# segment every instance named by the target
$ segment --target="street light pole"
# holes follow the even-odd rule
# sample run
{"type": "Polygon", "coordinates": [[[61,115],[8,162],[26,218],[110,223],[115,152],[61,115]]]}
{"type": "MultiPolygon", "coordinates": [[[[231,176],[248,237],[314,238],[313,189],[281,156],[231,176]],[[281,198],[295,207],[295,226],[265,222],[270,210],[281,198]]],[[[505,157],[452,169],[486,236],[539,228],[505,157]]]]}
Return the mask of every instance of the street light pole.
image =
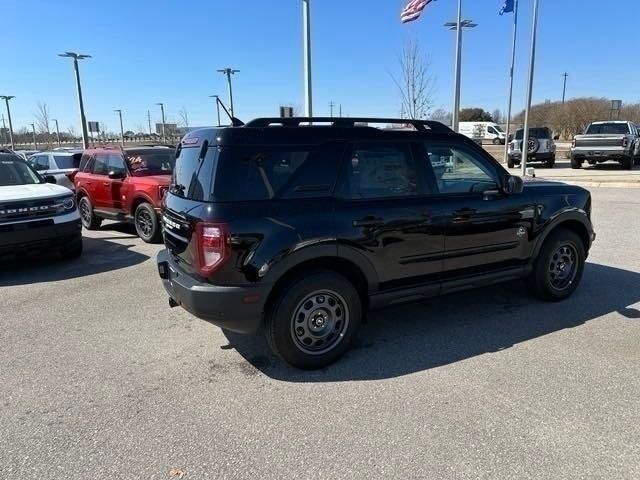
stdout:
{"type": "Polygon", "coordinates": [[[228,87],[229,103],[231,115],[233,117],[235,117],[234,108],[233,98],[232,85],[231,76],[235,74],[240,72],[240,70],[229,68],[225,68],[216,71],[222,73],[227,76],[228,87]]]}
{"type": "Polygon", "coordinates": [[[220,106],[219,103],[219,96],[217,95],[210,95],[210,98],[214,98],[216,102],[217,116],[217,126],[221,126],[220,106]]]}
{"type": "Polygon", "coordinates": [[[527,101],[525,111],[524,127],[522,149],[522,175],[526,175],[527,166],[529,131],[529,119],[532,99],[535,65],[536,46],[537,34],[538,13],[539,9],[539,0],[534,0],[533,20],[530,59],[528,84],[527,95],[527,101]]]}
{"type": "Polygon", "coordinates": [[[53,119],[53,122],[54,120],[56,126],[57,144],[59,147],[61,144],[60,137],[58,120],[57,119],[53,119]]]}
{"type": "Polygon", "coordinates": [[[124,132],[123,128],[122,111],[121,109],[115,109],[114,112],[118,113],[119,117],[121,134],[121,141],[123,148],[125,144],[124,132]]]}
{"type": "Polygon", "coordinates": [[[63,54],[59,54],[60,57],[65,57],[73,59],[79,107],[80,117],[82,132],[83,148],[88,149],[89,147],[87,129],[87,124],[84,110],[84,106],[79,72],[78,61],[92,57],[89,55],[80,54],[73,52],[66,52],[63,54]]]}
{"type": "Polygon", "coordinates": [[[36,150],[38,149],[36,137],[36,132],[34,123],[31,123],[32,129],[33,138],[34,146],[34,150],[36,150]]]}
{"type": "Polygon", "coordinates": [[[461,92],[461,74],[462,52],[462,32],[463,28],[474,28],[478,25],[470,20],[462,20],[462,0],[458,0],[458,17],[457,22],[451,22],[445,23],[445,26],[452,30],[456,31],[456,52],[455,71],[454,104],[452,116],[452,129],[457,132],[459,125],[460,100],[461,92]]]}
{"type": "Polygon", "coordinates": [[[565,104],[566,90],[568,73],[565,72],[563,75],[564,79],[563,88],[562,102],[563,106],[565,104]]]}
{"type": "Polygon", "coordinates": [[[515,0],[514,11],[514,23],[512,45],[512,53],[510,73],[509,102],[508,107],[505,144],[504,155],[504,163],[507,164],[508,162],[509,134],[511,126],[513,95],[514,73],[516,55],[517,37],[518,15],[519,0],[515,0]]]}
{"type": "Polygon", "coordinates": [[[157,103],[156,105],[160,106],[161,110],[162,120],[162,138],[164,143],[166,143],[166,138],[165,121],[165,117],[164,104],[162,103],[157,103]]]}
{"type": "Polygon", "coordinates": [[[305,117],[313,117],[312,98],[312,75],[311,52],[311,25],[310,4],[310,0],[302,0],[303,4],[303,32],[304,74],[305,117]]]}
{"type": "Polygon", "coordinates": [[[4,99],[5,101],[8,119],[9,127],[9,132],[11,147],[12,150],[15,150],[15,146],[13,134],[12,120],[11,115],[9,103],[9,99],[10,100],[16,97],[10,96],[2,95],[0,98],[4,99]]]}

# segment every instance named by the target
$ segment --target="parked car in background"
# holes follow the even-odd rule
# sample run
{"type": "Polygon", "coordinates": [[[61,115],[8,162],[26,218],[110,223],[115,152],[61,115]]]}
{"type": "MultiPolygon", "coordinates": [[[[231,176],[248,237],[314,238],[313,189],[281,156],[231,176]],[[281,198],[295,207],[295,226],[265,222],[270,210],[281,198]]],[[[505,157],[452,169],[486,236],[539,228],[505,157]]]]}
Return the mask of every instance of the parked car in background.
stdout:
{"type": "Polygon", "coordinates": [[[501,126],[494,122],[459,122],[459,133],[464,135],[480,143],[488,141],[495,145],[504,145],[507,136],[501,126]]]}
{"type": "MultiPolygon", "coordinates": [[[[556,155],[556,145],[550,129],[546,127],[529,128],[528,146],[527,151],[527,163],[543,163],[546,167],[551,168],[555,165],[556,155]]],[[[508,167],[513,168],[521,163],[522,159],[522,149],[524,129],[517,129],[514,135],[514,138],[510,141],[508,151],[508,167]]]]}
{"type": "Polygon", "coordinates": [[[157,254],[158,271],[173,307],[181,306],[194,315],[230,331],[245,333],[264,331],[271,348],[289,363],[299,368],[320,368],[336,360],[347,350],[367,310],[525,277],[533,294],[552,302],[568,298],[577,289],[594,236],[591,220],[591,196],[586,189],[565,184],[522,179],[509,174],[490,154],[471,140],[436,122],[413,120],[313,118],[313,126],[300,126],[310,120],[265,118],[237,127],[203,129],[186,134],[179,147],[174,176],[164,203],[163,220],[166,249],[157,254]],[[356,124],[412,124],[413,131],[380,129],[356,124]]]}
{"type": "Polygon", "coordinates": [[[624,169],[631,170],[640,159],[640,141],[638,128],[634,123],[626,121],[604,121],[591,123],[586,129],[584,134],[575,136],[571,150],[571,167],[578,170],[586,160],[591,165],[613,160],[621,164],[624,169]]]}
{"type": "Polygon", "coordinates": [[[82,254],[81,222],[74,196],[67,188],[53,184],[56,180],[50,176],[43,178],[23,159],[13,154],[0,153],[0,258],[21,256],[30,253],[48,253],[53,251],[60,252],[64,258],[76,258],[82,254]]]}
{"type": "Polygon", "coordinates": [[[16,150],[14,153],[19,156],[25,161],[29,159],[29,157],[35,154],[40,152],[40,150],[16,150]]]}
{"type": "Polygon", "coordinates": [[[43,176],[50,175],[55,178],[57,184],[68,188],[75,192],[74,178],[77,173],[82,155],[82,151],[78,150],[73,151],[63,150],[59,151],[41,152],[31,156],[28,161],[37,172],[43,176]]]}
{"type": "Polygon", "coordinates": [[[159,217],[162,198],[168,189],[175,162],[175,149],[164,147],[149,147],[135,148],[98,148],[86,150],[81,159],[79,171],[75,177],[76,192],[81,216],[84,227],[90,230],[98,229],[104,219],[133,223],[140,238],[147,243],[160,241],[161,237],[161,226],[159,217]]]}

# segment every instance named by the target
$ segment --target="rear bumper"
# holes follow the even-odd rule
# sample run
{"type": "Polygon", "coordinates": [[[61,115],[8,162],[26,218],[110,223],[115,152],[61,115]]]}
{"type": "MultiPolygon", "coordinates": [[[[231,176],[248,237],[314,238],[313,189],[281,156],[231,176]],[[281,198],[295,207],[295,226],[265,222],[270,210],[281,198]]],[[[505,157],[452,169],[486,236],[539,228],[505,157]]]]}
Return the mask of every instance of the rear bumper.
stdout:
{"type": "Polygon", "coordinates": [[[75,242],[82,241],[82,226],[79,218],[63,223],[47,223],[51,220],[37,221],[6,225],[0,225],[0,257],[12,257],[28,253],[37,253],[60,249],[71,246],[75,242]]]}
{"type": "Polygon", "coordinates": [[[574,147],[571,151],[571,157],[576,160],[587,160],[604,161],[614,159],[621,159],[630,157],[632,155],[631,151],[622,147],[604,147],[600,148],[596,147],[574,147]]]}
{"type": "MultiPolygon", "coordinates": [[[[556,154],[555,152],[547,152],[543,153],[539,153],[531,154],[527,155],[527,163],[536,162],[547,162],[551,160],[555,160],[556,154]]],[[[516,152],[509,154],[509,158],[516,162],[520,162],[522,158],[522,154],[519,152],[516,152]]]]}
{"type": "Polygon", "coordinates": [[[262,285],[240,286],[218,286],[201,282],[183,272],[171,257],[167,251],[163,250],[157,256],[158,271],[164,287],[173,302],[198,318],[205,320],[221,328],[240,333],[255,333],[262,327],[264,307],[270,288],[262,285]]]}

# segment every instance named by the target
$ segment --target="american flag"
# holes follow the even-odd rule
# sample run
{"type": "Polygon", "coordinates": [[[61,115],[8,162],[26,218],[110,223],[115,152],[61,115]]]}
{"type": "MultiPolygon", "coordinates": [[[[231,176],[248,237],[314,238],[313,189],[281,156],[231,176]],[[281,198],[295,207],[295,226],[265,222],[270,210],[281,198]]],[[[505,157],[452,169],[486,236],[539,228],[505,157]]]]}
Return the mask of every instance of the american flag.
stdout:
{"type": "Polygon", "coordinates": [[[401,23],[407,23],[416,20],[420,17],[422,10],[430,3],[436,0],[409,0],[407,4],[401,13],[401,23]]]}

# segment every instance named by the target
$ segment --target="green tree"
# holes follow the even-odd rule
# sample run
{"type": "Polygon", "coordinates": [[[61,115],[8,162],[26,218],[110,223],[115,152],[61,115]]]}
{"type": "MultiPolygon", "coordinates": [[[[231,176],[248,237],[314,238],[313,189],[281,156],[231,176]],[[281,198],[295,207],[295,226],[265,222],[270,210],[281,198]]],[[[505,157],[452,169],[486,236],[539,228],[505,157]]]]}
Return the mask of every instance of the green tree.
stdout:
{"type": "Polygon", "coordinates": [[[465,108],[460,110],[459,120],[464,122],[479,121],[484,121],[489,122],[493,121],[492,115],[488,112],[481,108],[465,108]]]}

